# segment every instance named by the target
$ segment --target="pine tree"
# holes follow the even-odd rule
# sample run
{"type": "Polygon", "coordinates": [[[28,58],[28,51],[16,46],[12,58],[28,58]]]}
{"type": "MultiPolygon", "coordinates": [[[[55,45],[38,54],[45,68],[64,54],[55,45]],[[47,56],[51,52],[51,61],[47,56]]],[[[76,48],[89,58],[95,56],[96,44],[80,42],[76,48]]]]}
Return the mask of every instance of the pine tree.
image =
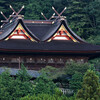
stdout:
{"type": "Polygon", "coordinates": [[[93,70],[88,70],[84,76],[83,81],[82,89],[79,90],[76,97],[77,99],[78,100],[100,100],[100,89],[99,78],[93,70]]]}

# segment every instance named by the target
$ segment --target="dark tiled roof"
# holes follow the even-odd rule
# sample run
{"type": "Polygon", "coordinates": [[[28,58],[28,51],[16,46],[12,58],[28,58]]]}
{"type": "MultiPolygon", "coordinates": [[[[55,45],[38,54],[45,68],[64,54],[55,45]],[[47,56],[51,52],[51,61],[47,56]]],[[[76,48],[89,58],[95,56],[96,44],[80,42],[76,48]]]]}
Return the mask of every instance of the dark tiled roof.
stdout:
{"type": "Polygon", "coordinates": [[[32,52],[68,52],[66,53],[70,52],[73,53],[78,52],[82,52],[80,53],[85,52],[85,53],[88,52],[89,54],[90,50],[92,54],[94,52],[100,54],[100,46],[96,45],[89,44],[87,43],[78,36],[69,28],[67,23],[66,20],[58,20],[54,23],[50,23],[53,21],[44,21],[46,22],[40,21],[34,21],[34,23],[33,24],[33,20],[26,20],[26,21],[21,19],[17,19],[15,20],[10,23],[8,23],[2,28],[3,32],[4,33],[0,34],[0,40],[2,40],[9,36],[15,29],[20,22],[28,34],[36,40],[39,42],[33,42],[29,40],[16,40],[10,39],[7,41],[3,40],[5,41],[0,41],[0,52],[4,52],[8,51],[21,52],[22,54],[23,50],[25,52],[29,52],[27,53],[32,52]],[[43,42],[49,39],[57,32],[59,28],[62,24],[64,25],[67,30],[75,39],[79,41],[79,42],[67,41],[57,40],[58,41],[43,42]]]}
{"type": "Polygon", "coordinates": [[[17,19],[19,20],[15,20],[10,23],[5,24],[3,28],[2,29],[3,33],[1,34],[0,35],[0,40],[2,40],[8,37],[8,35],[9,37],[11,33],[15,30],[19,23],[21,23],[25,29],[28,34],[38,41],[39,39],[33,34],[32,33],[23,22],[23,20],[21,19],[17,19]]]}
{"type": "Polygon", "coordinates": [[[40,41],[44,41],[47,36],[51,35],[56,32],[58,28],[60,25],[60,23],[51,24],[47,24],[43,23],[45,24],[39,23],[35,24],[37,23],[30,23],[32,24],[28,23],[26,25],[30,31],[38,37],[40,41]]]}
{"type": "Polygon", "coordinates": [[[40,43],[29,41],[31,40],[9,40],[7,41],[1,41],[0,44],[0,51],[3,52],[7,51],[11,51],[18,52],[16,51],[20,52],[19,51],[31,53],[40,52],[51,52],[49,51],[53,52],[51,51],[56,52],[64,52],[68,53],[69,52],[73,53],[77,52],[75,53],[80,52],[84,52],[86,53],[93,52],[97,53],[96,52],[100,54],[100,46],[98,45],[94,45],[86,43],[79,43],[75,42],[77,43],[70,41],[61,41],[63,40],[58,41],[54,40],[56,41],[46,42],[40,42],[40,43]]]}
{"type": "Polygon", "coordinates": [[[44,21],[36,21],[37,22],[39,23],[36,23],[35,24],[35,20],[33,24],[31,20],[31,23],[25,23],[29,30],[38,37],[40,41],[45,41],[51,38],[58,30],[61,25],[64,24],[64,25],[70,34],[76,39],[81,42],[86,42],[83,40],[77,35],[69,28],[66,20],[58,20],[60,21],[56,21],[53,25],[52,23],[50,24],[51,23],[47,24],[46,21],[43,23],[42,22],[44,21]]]}
{"type": "MultiPolygon", "coordinates": [[[[19,69],[11,68],[5,68],[7,67],[3,68],[5,67],[0,67],[0,74],[3,74],[1,73],[7,70],[9,73],[10,71],[10,75],[15,76],[16,76],[17,72],[18,74],[19,69]]],[[[36,78],[40,76],[40,73],[38,71],[32,70],[27,70],[28,74],[32,77],[36,78]]]]}
{"type": "Polygon", "coordinates": [[[46,21],[41,20],[41,21],[39,20],[35,21],[37,20],[33,21],[35,20],[29,20],[15,19],[17,20],[13,20],[10,24],[10,22],[4,25],[5,26],[1,29],[4,30],[2,34],[0,34],[0,40],[4,39],[12,33],[17,26],[19,22],[20,23],[21,23],[26,31],[27,31],[28,34],[34,38],[36,38],[34,39],[38,41],[42,42],[40,41],[45,41],[51,38],[58,30],[61,25],[64,24],[64,25],[70,34],[77,40],[81,42],[86,42],[84,41],[78,36],[69,28],[67,23],[66,20],[57,20],[53,23],[52,24],[53,20],[49,21],[48,20],[46,21]]]}
{"type": "Polygon", "coordinates": [[[11,23],[7,23],[2,29],[3,34],[2,32],[2,34],[0,34],[0,40],[7,38],[14,30],[18,24],[19,23],[14,21],[11,23]]]}

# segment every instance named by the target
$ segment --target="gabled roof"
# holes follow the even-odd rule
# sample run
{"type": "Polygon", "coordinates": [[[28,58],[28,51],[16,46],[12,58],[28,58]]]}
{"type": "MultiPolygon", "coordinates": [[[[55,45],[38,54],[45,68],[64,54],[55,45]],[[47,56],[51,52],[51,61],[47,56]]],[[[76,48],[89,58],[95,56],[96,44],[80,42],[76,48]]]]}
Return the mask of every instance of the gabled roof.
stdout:
{"type": "Polygon", "coordinates": [[[39,41],[39,39],[33,34],[32,33],[27,27],[24,23],[22,19],[16,19],[18,20],[13,20],[13,21],[6,24],[5,25],[2,29],[1,32],[2,30],[2,34],[0,34],[0,40],[3,40],[10,36],[13,31],[15,30],[19,23],[21,23],[21,24],[24,28],[28,34],[36,40],[39,41]]]}
{"type": "MultiPolygon", "coordinates": [[[[41,20],[40,23],[25,23],[25,24],[32,33],[33,34],[38,37],[40,41],[44,41],[47,40],[48,36],[49,37],[57,31],[60,26],[61,23],[59,22],[57,22],[53,24],[52,23],[50,24],[46,23],[42,23],[42,22],[41,20]]],[[[40,21],[38,21],[36,21],[38,22],[40,21]]],[[[48,22],[47,20],[46,22],[48,22]]],[[[51,22],[50,20],[49,22],[51,22]]]]}
{"type": "Polygon", "coordinates": [[[24,28],[31,37],[36,40],[40,42],[49,40],[52,36],[56,34],[56,33],[59,29],[61,25],[64,25],[67,30],[77,41],[82,42],[86,42],[83,40],[77,35],[69,28],[66,20],[60,20],[60,19],[55,21],[56,22],[52,23],[53,21],[53,20],[48,21],[44,21],[40,20],[42,21],[36,20],[38,21],[34,20],[36,21],[32,20],[28,20],[16,19],[17,20],[13,20],[10,24],[10,22],[4,25],[5,26],[1,29],[3,30],[1,35],[0,33],[0,40],[7,38],[9,36],[10,36],[11,33],[15,30],[19,23],[21,23],[24,28]]]}
{"type": "Polygon", "coordinates": [[[91,54],[91,55],[95,54],[100,56],[100,46],[98,45],[94,45],[87,43],[83,40],[77,35],[69,28],[66,20],[64,19],[59,19],[61,18],[54,20],[25,20],[17,18],[18,19],[15,19],[11,22],[9,22],[3,26],[3,27],[0,31],[1,32],[3,32],[0,35],[0,52],[3,53],[7,52],[11,53],[15,52],[13,53],[56,53],[54,54],[58,53],[75,54],[91,54]],[[17,39],[19,40],[10,39],[7,41],[3,40],[8,37],[9,37],[14,30],[15,30],[19,23],[22,25],[25,30],[31,37],[37,41],[38,42],[33,42],[29,40],[23,40],[17,39]],[[53,40],[49,42],[47,42],[48,40],[54,36],[61,26],[62,24],[74,39],[75,38],[78,42],[74,42],[69,40],[53,40]]]}
{"type": "Polygon", "coordinates": [[[54,35],[55,35],[55,34],[59,29],[61,26],[62,25],[64,25],[67,30],[77,41],[82,42],[86,42],[83,40],[77,35],[69,28],[66,20],[60,20],[58,21],[59,23],[56,22],[55,27],[57,23],[58,25],[59,26],[55,28],[54,26],[54,29],[48,32],[48,34],[44,35],[43,40],[43,41],[47,41],[48,40],[54,35]]]}

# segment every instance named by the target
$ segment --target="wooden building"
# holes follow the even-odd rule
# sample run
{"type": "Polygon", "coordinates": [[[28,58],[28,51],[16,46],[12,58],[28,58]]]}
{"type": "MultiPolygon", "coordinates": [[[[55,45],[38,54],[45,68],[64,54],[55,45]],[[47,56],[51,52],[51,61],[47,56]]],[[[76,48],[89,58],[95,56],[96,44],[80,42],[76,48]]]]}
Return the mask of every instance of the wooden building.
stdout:
{"type": "Polygon", "coordinates": [[[64,12],[65,8],[60,14],[56,12],[56,11],[53,6],[53,10],[59,15],[57,16],[53,15],[49,20],[42,14],[46,20],[25,20],[22,15],[19,15],[20,11],[25,7],[22,7],[22,8],[18,13],[13,10],[12,6],[10,6],[14,12],[8,19],[1,11],[1,13],[5,18],[7,20],[2,20],[3,24],[0,29],[0,66],[5,66],[13,68],[20,68],[20,64],[23,63],[29,69],[33,69],[37,70],[49,65],[56,67],[62,67],[64,66],[66,62],[70,62],[70,61],[74,60],[81,63],[87,62],[90,59],[100,56],[100,45],[96,45],[90,44],[85,41],[82,39],[71,30],[68,25],[65,17],[60,15],[64,12]]]}

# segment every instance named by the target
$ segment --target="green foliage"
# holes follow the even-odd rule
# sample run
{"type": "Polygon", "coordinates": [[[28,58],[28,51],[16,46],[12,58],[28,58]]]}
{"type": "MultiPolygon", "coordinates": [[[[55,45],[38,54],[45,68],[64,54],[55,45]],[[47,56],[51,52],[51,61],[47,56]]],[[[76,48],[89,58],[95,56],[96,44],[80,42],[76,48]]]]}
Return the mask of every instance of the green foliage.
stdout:
{"type": "Polygon", "coordinates": [[[33,19],[38,19],[36,20],[40,19],[40,14],[41,10],[40,12],[40,6],[39,6],[37,1],[36,0],[34,1],[30,1],[28,5],[26,7],[25,18],[28,19],[28,18],[33,19]],[[33,2],[34,2],[34,3],[33,4],[33,2]]]}
{"type": "Polygon", "coordinates": [[[0,9],[1,11],[5,11],[4,6],[6,2],[6,0],[0,0],[0,9]]]}
{"type": "Polygon", "coordinates": [[[78,89],[81,89],[83,76],[80,72],[75,72],[74,76],[73,74],[71,80],[69,81],[70,87],[70,88],[74,90],[74,92],[77,92],[78,89]]]}
{"type": "Polygon", "coordinates": [[[85,9],[86,15],[89,23],[88,27],[89,26],[88,30],[90,31],[88,31],[89,37],[88,42],[96,44],[100,44],[100,16],[99,18],[100,13],[99,8],[100,10],[100,1],[99,0],[95,0],[91,2],[85,7],[85,9]]]}
{"type": "Polygon", "coordinates": [[[88,70],[84,76],[83,81],[82,89],[79,90],[76,97],[77,99],[78,100],[100,100],[100,89],[99,78],[95,73],[94,71],[90,70],[88,70]]]}
{"type": "Polygon", "coordinates": [[[55,95],[45,94],[37,94],[39,95],[27,96],[23,98],[20,99],[23,100],[72,100],[67,98],[68,97],[55,95]]]}
{"type": "Polygon", "coordinates": [[[84,37],[84,35],[85,27],[87,23],[87,21],[85,13],[83,9],[85,8],[83,8],[86,4],[87,3],[82,0],[78,1],[80,0],[71,0],[69,4],[68,8],[66,12],[68,17],[68,19],[71,29],[75,32],[80,36],[86,38],[86,32],[84,37]]]}
{"type": "Polygon", "coordinates": [[[33,85],[29,80],[27,75],[28,75],[25,68],[24,68],[20,70],[17,76],[19,76],[15,79],[12,77],[10,77],[10,73],[7,71],[3,72],[0,76],[0,100],[19,100],[20,97],[23,97],[29,94],[33,94],[33,85]]]}
{"type": "Polygon", "coordinates": [[[69,78],[69,88],[73,90],[75,91],[73,92],[77,92],[79,88],[80,89],[82,86],[82,82],[83,76],[87,70],[92,66],[87,63],[81,64],[82,63],[77,63],[73,61],[70,63],[67,62],[66,65],[65,71],[67,75],[71,76],[71,78],[69,78]]]}
{"type": "Polygon", "coordinates": [[[100,58],[96,58],[89,61],[89,64],[90,62],[93,66],[92,70],[96,72],[96,73],[99,77],[99,83],[100,81],[100,58]]]}
{"type": "Polygon", "coordinates": [[[55,88],[55,94],[58,96],[62,96],[63,94],[59,88],[55,88]]]}
{"type": "Polygon", "coordinates": [[[64,74],[65,74],[64,69],[62,68],[57,68],[50,66],[46,66],[46,67],[40,70],[41,76],[48,77],[46,78],[52,79],[56,79],[64,74]]]}
{"type": "Polygon", "coordinates": [[[16,78],[24,82],[24,81],[28,81],[32,78],[31,77],[28,73],[26,68],[25,68],[24,64],[21,64],[21,71],[20,69],[16,75],[18,77],[16,78]]]}
{"type": "Polygon", "coordinates": [[[94,64],[95,67],[99,69],[100,67],[100,58],[97,58],[89,60],[89,63],[94,64]]]}
{"type": "Polygon", "coordinates": [[[80,64],[82,63],[77,63],[73,61],[70,63],[67,62],[66,65],[66,69],[65,67],[66,74],[70,75],[74,75],[76,73],[74,72],[79,72],[83,74],[87,71],[88,68],[89,70],[90,65],[88,63],[80,64]]]}
{"type": "Polygon", "coordinates": [[[36,94],[43,93],[47,94],[45,93],[50,94],[54,94],[55,92],[56,85],[53,83],[53,81],[45,77],[40,77],[35,80],[35,84],[34,93],[36,94]]]}
{"type": "Polygon", "coordinates": [[[12,97],[10,95],[10,91],[9,93],[10,88],[9,84],[11,83],[11,79],[12,80],[8,71],[6,71],[1,74],[3,75],[0,75],[0,99],[3,100],[11,99],[12,97]]]}
{"type": "Polygon", "coordinates": [[[93,44],[100,45],[100,34],[96,34],[98,35],[91,35],[87,40],[88,42],[93,44]]]}

